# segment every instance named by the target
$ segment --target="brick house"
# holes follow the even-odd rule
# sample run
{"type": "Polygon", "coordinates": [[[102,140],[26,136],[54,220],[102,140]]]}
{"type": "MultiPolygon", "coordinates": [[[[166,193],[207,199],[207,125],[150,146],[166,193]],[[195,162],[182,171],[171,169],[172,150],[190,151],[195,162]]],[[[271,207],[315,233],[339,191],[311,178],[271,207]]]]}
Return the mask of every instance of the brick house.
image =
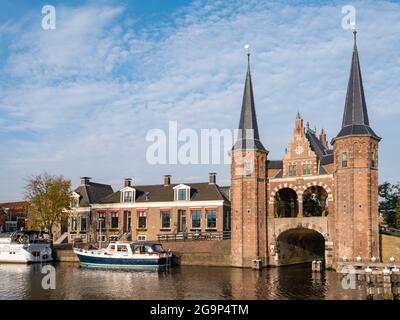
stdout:
{"type": "Polygon", "coordinates": [[[81,178],[81,185],[73,192],[73,208],[68,226],[69,242],[80,239],[84,242],[89,242],[125,240],[154,240],[191,233],[212,235],[230,230],[230,204],[226,188],[220,187],[216,184],[216,175],[212,172],[209,176],[209,182],[197,183],[171,184],[171,176],[164,176],[163,184],[138,186],[132,184],[132,179],[125,179],[123,186],[120,190],[114,192],[111,186],[92,182],[87,178],[81,178]]]}
{"type": "Polygon", "coordinates": [[[336,267],[342,259],[354,260],[358,258],[364,261],[374,257],[380,259],[378,199],[378,144],[381,139],[370,127],[362,80],[355,31],[353,52],[350,75],[345,103],[342,126],[329,147],[327,137],[323,129],[319,134],[308,125],[304,126],[302,117],[297,113],[291,140],[282,160],[270,160],[266,149],[261,141],[259,136],[249,61],[239,125],[239,137],[232,150],[231,183],[232,231],[231,251],[232,265],[240,267],[250,267],[256,261],[264,266],[269,265],[277,266],[310,261],[317,259],[325,260],[327,267],[336,267]]]}
{"type": "Polygon", "coordinates": [[[27,209],[27,203],[23,201],[13,202],[0,203],[0,232],[6,232],[18,230],[27,226],[27,216],[28,218],[27,209]]]}

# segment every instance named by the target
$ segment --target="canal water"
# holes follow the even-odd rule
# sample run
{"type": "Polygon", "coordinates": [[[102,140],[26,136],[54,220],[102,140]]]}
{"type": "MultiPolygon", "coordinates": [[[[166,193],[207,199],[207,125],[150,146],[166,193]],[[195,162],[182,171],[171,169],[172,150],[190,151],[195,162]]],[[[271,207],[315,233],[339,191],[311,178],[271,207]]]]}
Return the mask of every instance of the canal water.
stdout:
{"type": "Polygon", "coordinates": [[[327,271],[320,274],[312,273],[309,265],[301,265],[255,271],[245,269],[210,267],[194,267],[188,266],[174,267],[165,272],[145,271],[121,271],[86,269],[80,268],[78,264],[70,263],[59,263],[55,265],[56,290],[43,290],[42,285],[42,280],[45,275],[41,273],[43,267],[39,265],[14,265],[0,264],[0,299],[32,299],[36,300],[49,299],[121,299],[125,300],[206,299],[260,299],[264,300],[281,299],[328,299],[353,300],[366,299],[365,288],[347,289],[342,289],[342,277],[335,272],[327,271]]]}

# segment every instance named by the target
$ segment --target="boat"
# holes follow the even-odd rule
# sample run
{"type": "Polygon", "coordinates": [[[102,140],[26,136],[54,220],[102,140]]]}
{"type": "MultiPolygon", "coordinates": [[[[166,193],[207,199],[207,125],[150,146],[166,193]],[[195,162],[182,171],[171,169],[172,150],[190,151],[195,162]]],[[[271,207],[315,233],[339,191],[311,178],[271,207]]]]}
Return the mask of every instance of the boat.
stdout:
{"type": "Polygon", "coordinates": [[[52,250],[48,234],[40,231],[24,230],[16,231],[10,234],[0,234],[0,263],[23,263],[27,264],[32,263],[44,263],[52,261],[52,250]]]}
{"type": "Polygon", "coordinates": [[[167,267],[171,265],[172,253],[165,251],[160,243],[152,242],[115,242],[108,245],[106,249],[95,249],[73,248],[73,249],[79,260],[82,267],[96,268],[133,269],[146,269],[151,268],[159,269],[167,267]]]}

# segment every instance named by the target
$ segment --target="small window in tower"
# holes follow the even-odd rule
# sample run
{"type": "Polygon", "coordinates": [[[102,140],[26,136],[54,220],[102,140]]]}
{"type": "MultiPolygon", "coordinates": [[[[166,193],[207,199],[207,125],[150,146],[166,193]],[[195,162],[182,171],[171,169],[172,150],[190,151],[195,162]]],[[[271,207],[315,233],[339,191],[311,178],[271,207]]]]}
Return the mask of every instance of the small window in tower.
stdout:
{"type": "Polygon", "coordinates": [[[289,176],[296,176],[296,165],[289,165],[289,176]]]}
{"type": "Polygon", "coordinates": [[[374,168],[375,168],[376,161],[375,158],[375,153],[373,150],[371,153],[371,167],[374,168]]]}
{"type": "Polygon", "coordinates": [[[343,152],[342,155],[342,167],[345,168],[348,166],[347,152],[343,152]]]}

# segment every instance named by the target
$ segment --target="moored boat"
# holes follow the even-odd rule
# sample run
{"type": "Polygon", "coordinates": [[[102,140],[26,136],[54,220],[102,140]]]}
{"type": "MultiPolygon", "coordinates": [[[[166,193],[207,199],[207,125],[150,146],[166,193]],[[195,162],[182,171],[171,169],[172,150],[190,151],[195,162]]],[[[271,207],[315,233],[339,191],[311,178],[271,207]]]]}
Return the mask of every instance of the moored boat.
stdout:
{"type": "Polygon", "coordinates": [[[52,261],[52,251],[48,235],[49,234],[38,231],[23,230],[19,231],[16,231],[10,234],[6,234],[0,235],[0,263],[43,263],[52,261]]]}
{"type": "Polygon", "coordinates": [[[171,264],[172,254],[164,250],[161,244],[153,242],[118,242],[114,243],[110,243],[106,249],[90,249],[74,248],[74,251],[78,258],[82,267],[103,268],[123,268],[132,269],[163,268],[168,266],[171,264]]]}

